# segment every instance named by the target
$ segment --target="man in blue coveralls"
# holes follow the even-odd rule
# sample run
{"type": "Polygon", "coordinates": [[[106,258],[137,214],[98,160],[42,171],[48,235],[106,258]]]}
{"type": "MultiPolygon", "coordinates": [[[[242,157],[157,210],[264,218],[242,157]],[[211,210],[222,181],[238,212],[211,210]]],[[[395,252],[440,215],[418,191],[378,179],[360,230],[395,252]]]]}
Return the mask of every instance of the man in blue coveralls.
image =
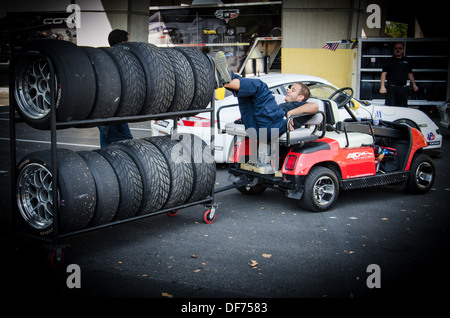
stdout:
{"type": "MultiPolygon", "coordinates": [[[[232,91],[238,99],[239,106],[241,117],[246,130],[250,128],[256,129],[257,137],[264,129],[267,133],[267,138],[271,139],[271,129],[278,131],[278,136],[285,132],[287,128],[287,121],[290,116],[303,113],[308,114],[315,114],[318,110],[318,105],[314,103],[307,103],[306,101],[310,95],[309,89],[302,83],[296,83],[292,85],[285,99],[286,103],[277,104],[274,97],[266,84],[257,78],[243,78],[232,72],[227,65],[225,54],[220,50],[215,57],[215,64],[218,75],[218,84],[232,91]]],[[[304,117],[298,117],[291,121],[290,130],[297,128],[306,122],[313,115],[304,117]]]]}

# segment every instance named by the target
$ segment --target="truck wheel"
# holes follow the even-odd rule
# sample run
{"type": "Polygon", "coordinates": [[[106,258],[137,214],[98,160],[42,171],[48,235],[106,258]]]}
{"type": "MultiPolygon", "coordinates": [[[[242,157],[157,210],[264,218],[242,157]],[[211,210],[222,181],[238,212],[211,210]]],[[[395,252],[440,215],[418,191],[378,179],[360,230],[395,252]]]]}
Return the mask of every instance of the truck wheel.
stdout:
{"type": "Polygon", "coordinates": [[[96,186],[97,200],[95,212],[89,225],[90,226],[95,226],[105,224],[113,220],[116,214],[120,200],[120,194],[118,181],[115,173],[109,162],[102,156],[98,153],[93,151],[79,151],[78,153],[86,162],[93,176],[96,186]]]}
{"type": "Polygon", "coordinates": [[[175,93],[172,102],[170,106],[167,110],[168,112],[183,111],[188,109],[192,101],[194,95],[195,89],[195,85],[193,73],[192,68],[189,62],[185,56],[179,51],[175,49],[169,48],[163,48],[163,54],[167,54],[173,67],[175,76],[175,93]]]}
{"type": "Polygon", "coordinates": [[[153,145],[141,139],[130,139],[112,143],[107,147],[111,149],[118,149],[130,156],[138,168],[142,179],[143,193],[141,206],[137,212],[137,215],[142,215],[161,209],[167,200],[170,189],[170,182],[169,169],[163,156],[159,150],[153,145]]]}
{"type": "Polygon", "coordinates": [[[138,115],[142,109],[146,93],[146,84],[144,71],[138,59],[130,52],[123,48],[117,47],[100,48],[105,50],[112,58],[116,64],[121,78],[121,98],[115,116],[119,117],[124,116],[131,116],[138,115]]]}
{"type": "Polygon", "coordinates": [[[434,164],[430,157],[426,155],[420,154],[414,156],[410,168],[410,173],[407,182],[407,191],[414,194],[420,194],[427,193],[431,188],[435,180],[436,172],[434,164]]]}
{"type": "Polygon", "coordinates": [[[99,149],[93,151],[97,152],[107,159],[115,171],[119,184],[120,196],[120,200],[118,209],[115,218],[121,220],[136,216],[137,212],[141,205],[143,194],[142,178],[137,166],[131,157],[123,151],[119,149],[113,149],[109,147],[99,149]]]}
{"type": "Polygon", "coordinates": [[[194,178],[191,160],[186,151],[182,151],[182,146],[177,141],[173,140],[168,136],[155,136],[143,139],[152,144],[161,151],[167,163],[168,168],[170,172],[170,178],[168,181],[169,193],[167,201],[164,206],[164,208],[173,207],[184,203],[188,199],[193,187],[193,178],[194,178]]]}
{"type": "MultiPolygon", "coordinates": [[[[63,122],[86,119],[91,111],[95,96],[96,85],[94,72],[90,60],[83,50],[72,43],[67,41],[45,40],[39,40],[28,44],[25,52],[39,53],[50,58],[55,69],[56,118],[57,122],[63,122]]],[[[50,113],[51,109],[50,90],[50,70],[46,58],[37,55],[28,57],[20,57],[13,63],[15,83],[14,92],[18,112],[27,124],[38,129],[50,129],[50,113]]]]}
{"type": "Polygon", "coordinates": [[[210,147],[199,137],[193,134],[183,133],[175,135],[175,140],[180,140],[184,152],[185,150],[190,157],[193,170],[193,188],[187,202],[192,202],[207,198],[211,193],[214,187],[216,175],[216,164],[212,155],[210,147]]]}
{"type": "MultiPolygon", "coordinates": [[[[46,236],[53,233],[53,224],[55,207],[53,205],[53,184],[51,150],[44,150],[31,153],[25,157],[18,165],[18,172],[16,194],[16,198],[20,216],[27,228],[37,235],[46,236]]],[[[59,204],[58,225],[59,233],[66,233],[77,230],[84,229],[90,222],[95,210],[97,200],[95,182],[86,162],[76,153],[67,149],[57,149],[58,178],[58,200],[59,204]]]]}
{"type": "Polygon", "coordinates": [[[94,70],[96,81],[96,94],[92,110],[88,119],[106,118],[113,117],[116,112],[120,102],[121,92],[121,80],[120,75],[115,63],[110,56],[103,50],[91,47],[81,47],[84,52],[88,55],[92,64],[94,70]]]}
{"type": "Polygon", "coordinates": [[[175,90],[175,78],[172,66],[167,55],[162,54],[161,49],[149,43],[135,42],[124,42],[114,46],[130,52],[138,59],[146,76],[138,79],[146,85],[146,90],[145,99],[140,113],[141,115],[154,114],[158,114],[166,111],[170,107],[175,90]]]}
{"type": "Polygon", "coordinates": [[[304,194],[299,202],[302,207],[310,211],[317,212],[326,211],[333,205],[337,198],[339,193],[339,186],[337,177],[333,171],[325,167],[318,166],[312,168],[306,178],[304,186],[304,194]]]}
{"type": "Polygon", "coordinates": [[[195,90],[193,98],[189,109],[193,110],[206,108],[208,104],[211,100],[213,96],[214,92],[215,79],[214,78],[214,73],[211,62],[206,55],[198,50],[190,48],[182,47],[177,47],[176,50],[178,50],[185,55],[191,65],[194,77],[195,85],[195,90]]]}

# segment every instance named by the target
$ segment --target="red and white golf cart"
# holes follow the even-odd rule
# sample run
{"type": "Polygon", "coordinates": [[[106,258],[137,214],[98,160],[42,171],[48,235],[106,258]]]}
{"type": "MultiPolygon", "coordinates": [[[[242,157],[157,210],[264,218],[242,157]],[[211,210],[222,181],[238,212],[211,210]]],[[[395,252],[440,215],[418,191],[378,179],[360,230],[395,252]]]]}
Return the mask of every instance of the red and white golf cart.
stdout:
{"type": "Polygon", "coordinates": [[[427,146],[426,140],[418,130],[407,125],[381,121],[377,122],[373,120],[359,121],[346,105],[354,93],[348,87],[336,92],[334,99],[309,99],[319,104],[319,112],[309,119],[305,126],[281,135],[279,139],[268,142],[253,137],[253,132],[245,130],[243,125],[228,123],[225,128],[225,132],[234,136],[234,143],[229,152],[229,170],[230,178],[239,191],[246,194],[259,194],[269,187],[279,189],[289,198],[296,199],[303,208],[310,211],[326,211],[334,204],[338,197],[340,190],[344,190],[391,184],[397,184],[412,193],[426,193],[433,185],[436,173],[433,161],[426,155],[422,154],[422,149],[427,146]],[[338,107],[345,107],[351,116],[351,120],[339,121],[338,107]]]}

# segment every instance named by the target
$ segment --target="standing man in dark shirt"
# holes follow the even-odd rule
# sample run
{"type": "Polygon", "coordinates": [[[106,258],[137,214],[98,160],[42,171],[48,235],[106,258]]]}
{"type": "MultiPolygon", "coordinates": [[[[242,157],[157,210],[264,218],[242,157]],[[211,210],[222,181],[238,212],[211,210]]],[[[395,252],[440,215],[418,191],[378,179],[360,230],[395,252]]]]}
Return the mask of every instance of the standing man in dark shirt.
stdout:
{"type": "Polygon", "coordinates": [[[383,67],[380,80],[381,80],[380,94],[386,94],[385,105],[392,106],[398,106],[407,107],[407,92],[406,83],[409,78],[414,91],[418,90],[412,71],[412,69],[410,65],[403,55],[404,53],[404,48],[402,43],[397,43],[394,45],[393,56],[386,63],[383,67]],[[387,83],[385,84],[386,79],[387,83]]]}

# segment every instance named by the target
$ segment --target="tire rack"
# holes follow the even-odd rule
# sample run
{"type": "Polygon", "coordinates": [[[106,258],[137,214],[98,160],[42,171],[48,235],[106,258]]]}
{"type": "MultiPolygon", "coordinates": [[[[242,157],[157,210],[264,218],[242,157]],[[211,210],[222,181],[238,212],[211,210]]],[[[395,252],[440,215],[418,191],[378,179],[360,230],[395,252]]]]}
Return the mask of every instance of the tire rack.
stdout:
{"type": "MultiPolygon", "coordinates": [[[[133,221],[164,213],[170,213],[174,211],[199,204],[203,204],[207,209],[204,215],[204,220],[211,224],[214,221],[217,204],[214,204],[214,186],[209,197],[204,199],[154,211],[146,214],[120,220],[113,221],[103,224],[63,234],[58,234],[58,220],[59,208],[57,190],[58,192],[57,138],[57,128],[79,128],[87,124],[91,127],[106,123],[114,123],[137,122],[162,118],[173,119],[174,123],[174,127],[176,127],[178,117],[197,114],[200,112],[211,112],[210,128],[212,132],[216,124],[213,119],[215,108],[215,98],[211,97],[211,107],[200,110],[188,110],[184,111],[145,115],[81,120],[66,122],[56,122],[56,93],[55,70],[52,60],[48,57],[44,55],[36,53],[25,53],[17,56],[35,56],[44,58],[48,62],[50,73],[50,97],[51,115],[50,122],[51,146],[53,206],[53,230],[51,236],[41,236],[32,233],[25,229],[18,228],[18,219],[19,213],[16,198],[16,167],[17,163],[16,146],[16,127],[15,109],[16,103],[14,95],[15,89],[15,81],[14,76],[15,64],[15,60],[12,60],[9,73],[10,141],[11,179],[11,198],[12,202],[10,220],[11,230],[10,234],[14,234],[39,240],[47,243],[46,248],[51,249],[53,252],[50,257],[50,262],[52,266],[57,267],[63,263],[64,257],[62,250],[69,245],[59,243],[59,239],[119,224],[133,221]]],[[[211,133],[210,146],[214,158],[214,134],[211,133]]]]}

